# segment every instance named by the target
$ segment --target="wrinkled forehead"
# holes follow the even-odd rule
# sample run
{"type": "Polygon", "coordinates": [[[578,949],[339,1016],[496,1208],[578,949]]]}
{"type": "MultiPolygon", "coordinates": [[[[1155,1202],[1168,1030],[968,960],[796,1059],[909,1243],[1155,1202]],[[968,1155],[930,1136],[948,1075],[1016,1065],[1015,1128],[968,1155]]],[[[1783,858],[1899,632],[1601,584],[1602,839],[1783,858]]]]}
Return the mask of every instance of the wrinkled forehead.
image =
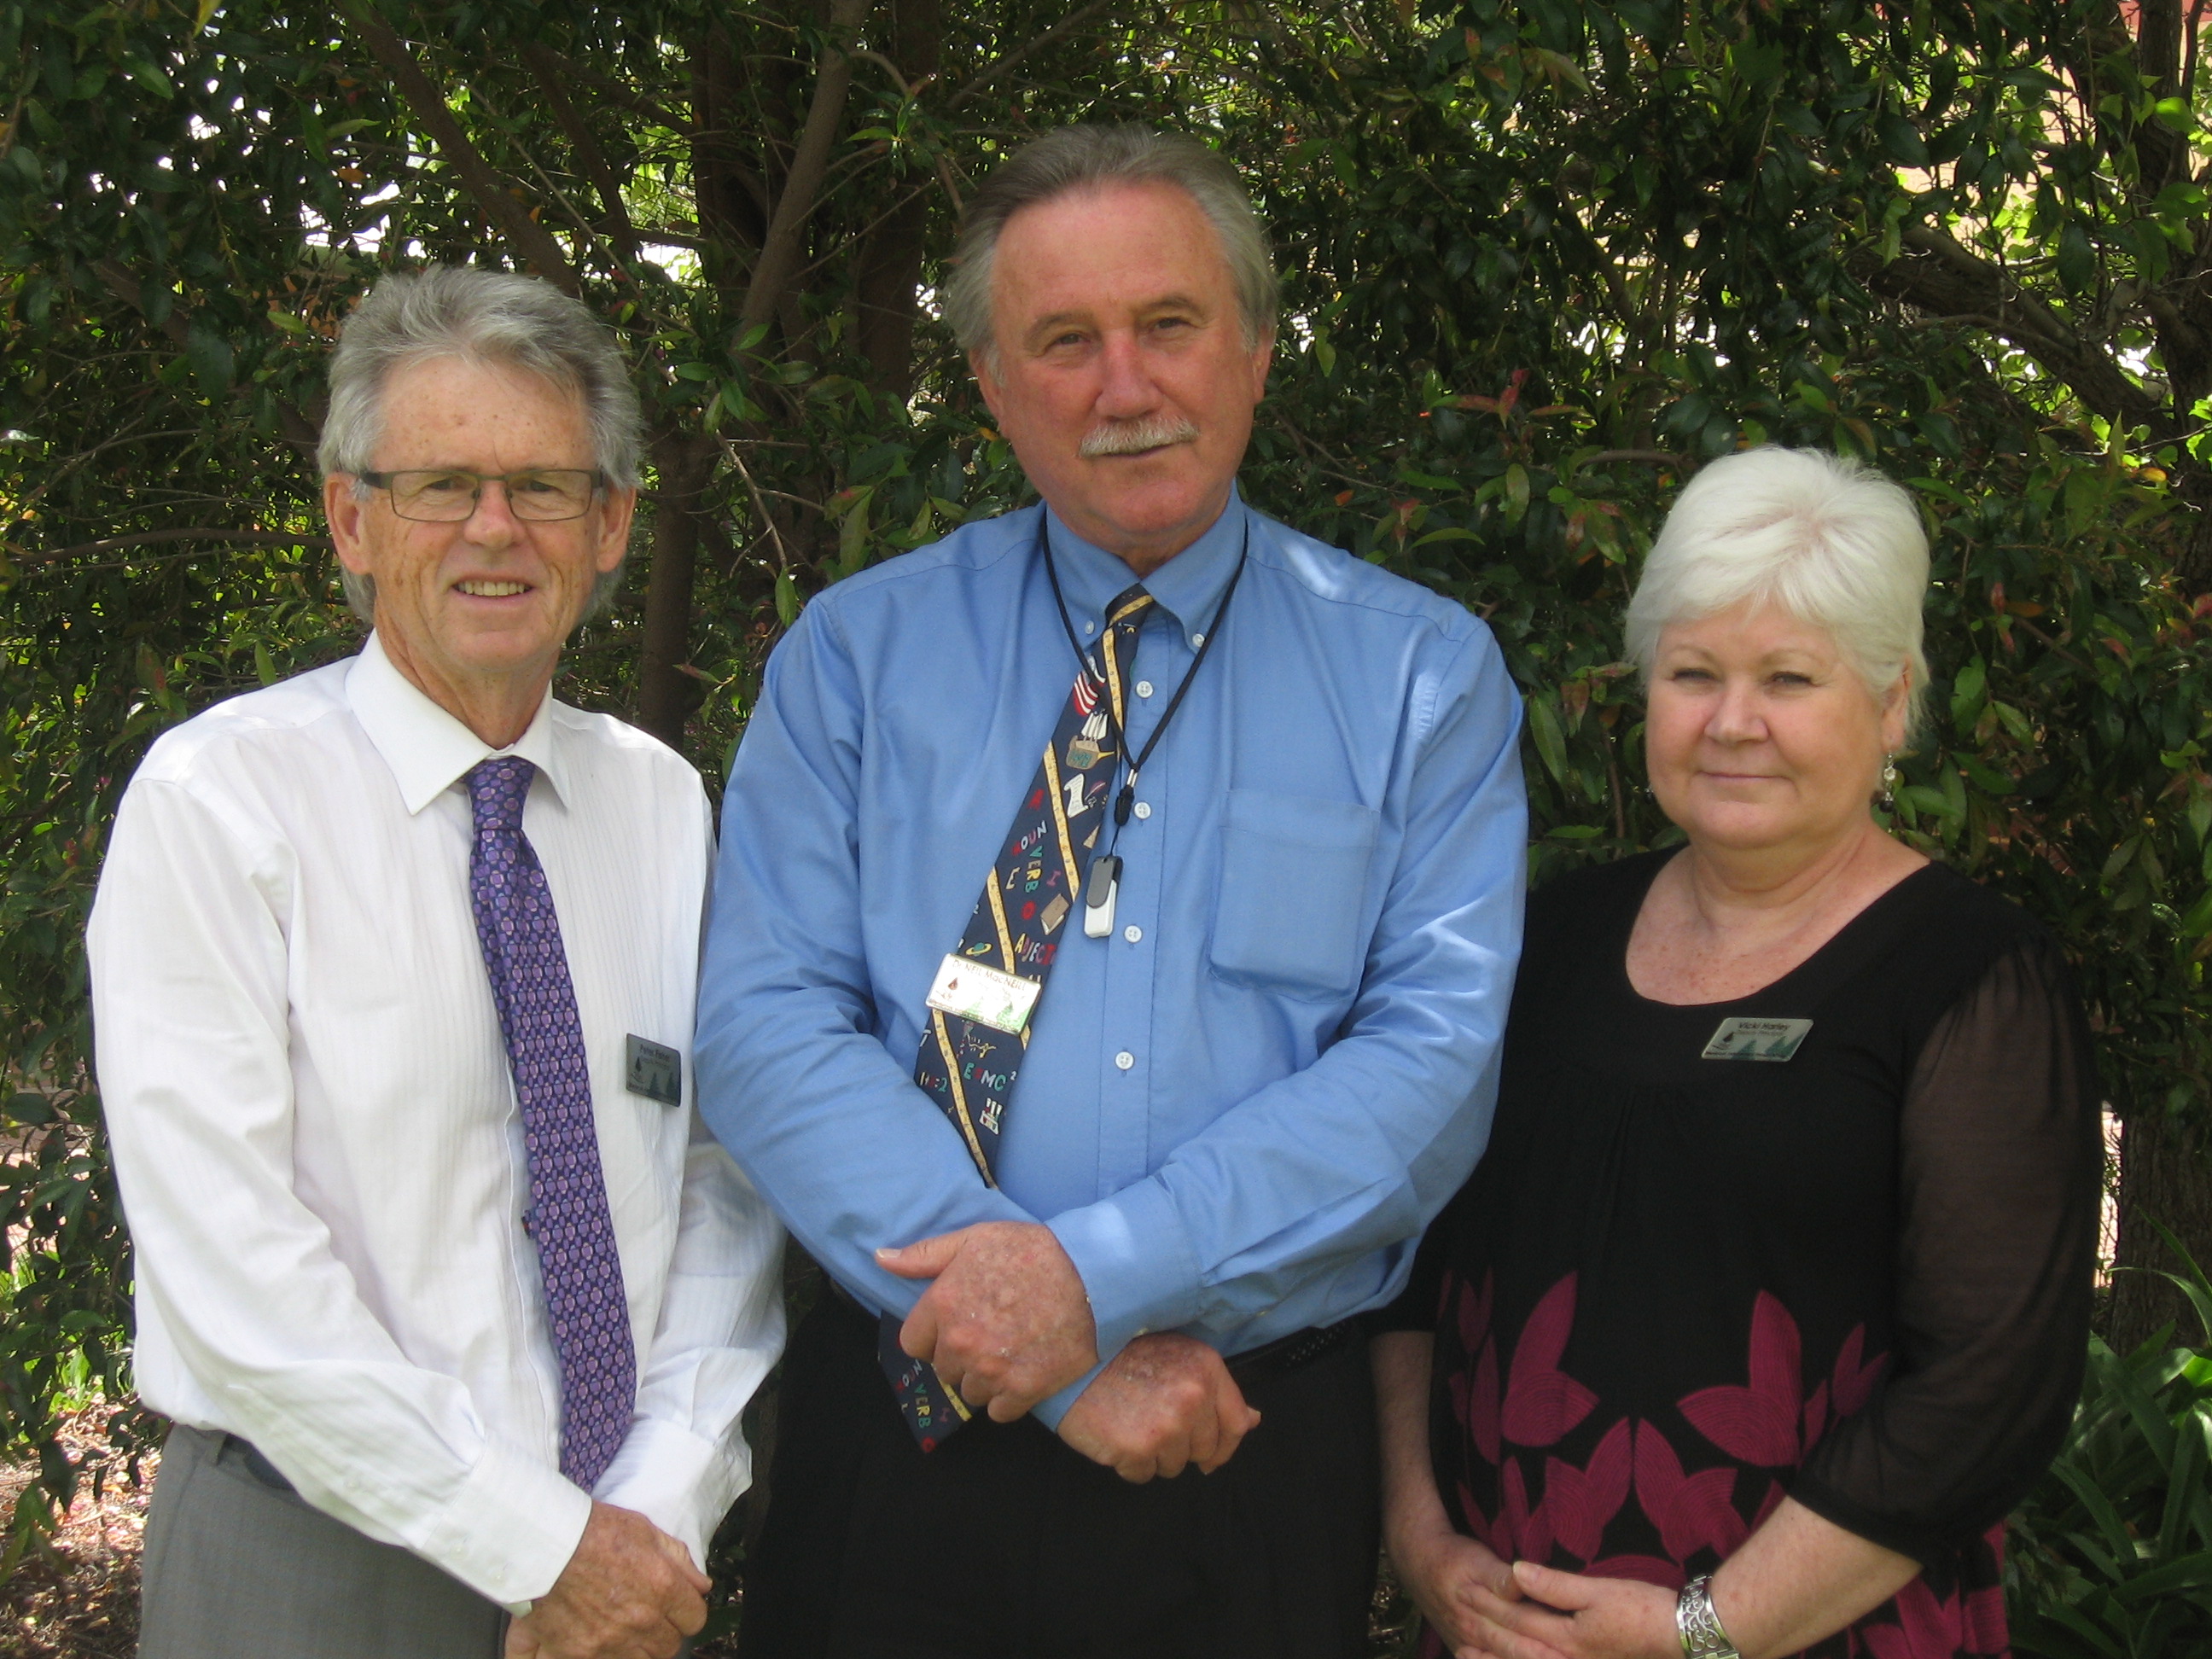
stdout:
{"type": "Polygon", "coordinates": [[[455,356],[437,356],[397,365],[383,387],[377,448],[380,453],[452,442],[532,452],[526,459],[550,463],[591,453],[592,435],[580,389],[561,386],[538,373],[513,364],[455,356]]]}
{"type": "Polygon", "coordinates": [[[1058,295],[1085,292],[1116,293],[1152,286],[1229,289],[1231,276],[1219,234],[1194,197],[1180,185],[1167,180],[1115,180],[1085,184],[1016,210],[1003,225],[993,254],[992,283],[994,301],[1045,291],[1058,295]]]}

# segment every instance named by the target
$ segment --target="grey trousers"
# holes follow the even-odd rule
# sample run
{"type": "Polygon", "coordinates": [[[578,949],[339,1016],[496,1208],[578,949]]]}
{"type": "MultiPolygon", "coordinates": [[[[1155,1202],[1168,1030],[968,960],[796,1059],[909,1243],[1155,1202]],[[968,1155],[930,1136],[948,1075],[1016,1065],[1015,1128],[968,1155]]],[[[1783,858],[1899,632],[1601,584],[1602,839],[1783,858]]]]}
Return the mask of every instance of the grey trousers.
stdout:
{"type": "Polygon", "coordinates": [[[508,1617],[501,1608],[406,1550],[376,1542],[307,1504],[244,1441],[178,1425],[168,1437],[149,1511],[143,1563],[141,1659],[498,1659],[508,1617]]]}

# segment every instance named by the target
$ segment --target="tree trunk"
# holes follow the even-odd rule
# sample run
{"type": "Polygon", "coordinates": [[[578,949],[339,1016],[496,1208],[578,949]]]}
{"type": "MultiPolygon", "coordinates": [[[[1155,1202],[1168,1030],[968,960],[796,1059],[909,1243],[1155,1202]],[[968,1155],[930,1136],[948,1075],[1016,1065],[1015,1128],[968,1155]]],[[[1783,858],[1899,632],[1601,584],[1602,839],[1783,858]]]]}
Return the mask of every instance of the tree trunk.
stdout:
{"type": "Polygon", "coordinates": [[[2148,1113],[2126,1121],[2122,1133],[2116,1270],[2106,1320],[2107,1340],[2116,1351],[2126,1353],[2171,1322],[2179,1342],[2203,1345],[2208,1336],[2185,1298],[2156,1271],[2182,1268],[2152,1223],[2163,1224],[2209,1273],[2212,1272],[2212,1163],[2204,1135],[2185,1129],[2164,1115],[2148,1113]]]}
{"type": "MultiPolygon", "coordinates": [[[[908,178],[898,187],[920,191],[894,208],[869,238],[857,283],[857,345],[871,367],[870,380],[873,388],[902,403],[911,394],[913,344],[918,306],[917,291],[934,185],[924,179],[908,178]]],[[[941,64],[942,23],[939,0],[894,0],[893,52],[897,65],[910,87],[937,73],[941,64]]]]}
{"type": "Polygon", "coordinates": [[[715,450],[712,441],[690,434],[667,434],[653,443],[657,483],[652,556],[641,647],[637,724],[681,752],[686,723],[701,699],[696,682],[679,666],[688,659],[701,495],[711,473],[715,450]]]}
{"type": "Polygon", "coordinates": [[[871,237],[857,283],[857,346],[870,366],[869,379],[872,388],[903,404],[912,392],[914,339],[918,304],[917,294],[930,206],[930,191],[925,191],[895,208],[871,237]]]}
{"type": "Polygon", "coordinates": [[[2174,472],[2172,493],[2177,503],[2175,516],[2179,543],[2174,571],[2185,595],[2191,598],[2212,591],[2212,468],[2185,453],[2174,472]]]}
{"type": "Polygon", "coordinates": [[[866,15],[872,0],[830,0],[828,33],[817,67],[814,94],[765,231],[738,319],[740,335],[775,317],[785,294],[803,265],[807,223],[814,210],[838,134],[853,76],[849,52],[853,35],[866,15]]]}
{"type": "Polygon", "coordinates": [[[720,26],[709,21],[704,39],[695,46],[692,58],[691,94],[692,112],[691,161],[703,275],[721,296],[726,311],[733,313],[740,303],[767,222],[764,186],[747,169],[738,136],[746,116],[741,102],[743,66],[720,26]]]}

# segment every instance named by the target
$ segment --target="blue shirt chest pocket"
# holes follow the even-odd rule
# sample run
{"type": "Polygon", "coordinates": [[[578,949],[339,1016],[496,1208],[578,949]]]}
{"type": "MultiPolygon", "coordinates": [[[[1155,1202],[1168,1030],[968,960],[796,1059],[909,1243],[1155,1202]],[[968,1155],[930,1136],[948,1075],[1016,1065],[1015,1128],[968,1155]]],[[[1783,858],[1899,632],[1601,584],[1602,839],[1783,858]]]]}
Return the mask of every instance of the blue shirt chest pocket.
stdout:
{"type": "Polygon", "coordinates": [[[1357,986],[1366,951],[1363,921],[1381,815],[1370,807],[1340,800],[1232,788],[1228,792],[1223,823],[1222,867],[1209,954],[1212,972],[1233,983],[1311,996],[1347,994],[1357,986]]]}

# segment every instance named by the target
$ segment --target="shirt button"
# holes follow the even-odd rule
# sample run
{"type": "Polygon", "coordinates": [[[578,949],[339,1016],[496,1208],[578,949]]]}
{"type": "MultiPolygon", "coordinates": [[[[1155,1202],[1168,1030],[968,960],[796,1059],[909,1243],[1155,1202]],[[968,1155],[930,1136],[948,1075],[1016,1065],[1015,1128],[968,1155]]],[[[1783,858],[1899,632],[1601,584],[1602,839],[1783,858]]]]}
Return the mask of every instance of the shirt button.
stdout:
{"type": "Polygon", "coordinates": [[[1205,641],[1206,636],[1203,633],[1193,633],[1189,637],[1191,647],[1194,649],[1202,647],[1205,641]]]}
{"type": "Polygon", "coordinates": [[[1133,944],[1140,941],[1143,936],[1142,929],[1135,925],[1130,925],[1124,928],[1124,938],[1128,942],[1133,944]]]}
{"type": "Polygon", "coordinates": [[[1152,684],[1148,680],[1139,680],[1133,688],[1139,698],[1150,698],[1153,694],[1154,689],[1152,684]]]}
{"type": "Polygon", "coordinates": [[[1084,632],[1087,635],[1095,632],[1096,625],[1094,622],[1087,621],[1084,623],[1084,632]]]}
{"type": "Polygon", "coordinates": [[[1127,1050],[1117,1053],[1115,1058],[1115,1063],[1117,1068],[1125,1071],[1131,1069],[1134,1064],[1134,1055],[1127,1050]]]}
{"type": "Polygon", "coordinates": [[[1148,819],[1152,814],[1152,807],[1148,802],[1138,801],[1133,807],[1134,816],[1140,819],[1148,819]]]}

